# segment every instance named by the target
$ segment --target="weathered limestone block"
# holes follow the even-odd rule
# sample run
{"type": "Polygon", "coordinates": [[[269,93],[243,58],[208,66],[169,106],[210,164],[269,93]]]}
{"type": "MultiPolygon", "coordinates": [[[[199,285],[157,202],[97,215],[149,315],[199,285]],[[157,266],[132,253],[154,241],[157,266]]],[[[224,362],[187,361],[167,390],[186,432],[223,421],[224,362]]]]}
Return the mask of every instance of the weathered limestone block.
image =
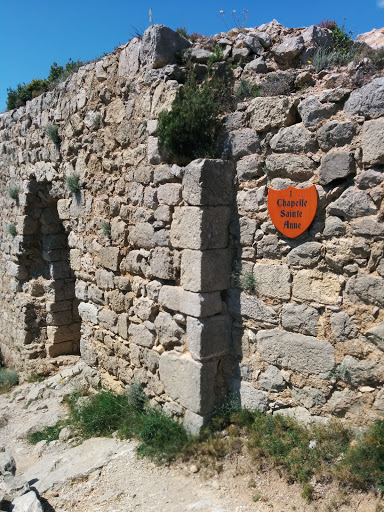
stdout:
{"type": "Polygon", "coordinates": [[[140,274],[147,275],[148,267],[148,252],[143,249],[138,250],[133,250],[128,253],[122,265],[126,272],[133,274],[140,274]]]}
{"type": "Polygon", "coordinates": [[[350,223],[352,234],[359,236],[380,237],[384,236],[384,227],[383,223],[379,221],[376,217],[362,217],[354,220],[350,223]]]}
{"type": "Polygon", "coordinates": [[[185,248],[201,250],[226,248],[228,244],[228,229],[230,218],[230,207],[218,206],[216,207],[176,207],[174,212],[170,235],[172,245],[176,248],[185,248]]]}
{"type": "Polygon", "coordinates": [[[57,202],[57,209],[58,215],[61,220],[66,220],[70,219],[70,208],[71,200],[69,199],[59,199],[57,202]]]}
{"type": "Polygon", "coordinates": [[[104,292],[94,284],[90,284],[88,288],[88,297],[90,301],[91,302],[96,304],[103,305],[105,304],[105,301],[104,292]]]}
{"type": "Polygon", "coordinates": [[[291,275],[288,266],[284,265],[264,264],[261,263],[254,266],[253,274],[255,279],[254,289],[259,296],[264,296],[275,299],[289,300],[291,295],[291,275]]]}
{"type": "Polygon", "coordinates": [[[107,269],[114,271],[118,271],[121,259],[120,250],[116,247],[102,247],[99,253],[101,265],[107,269]]]}
{"type": "Polygon", "coordinates": [[[345,300],[357,304],[371,304],[380,307],[384,307],[384,278],[368,275],[361,277],[354,276],[348,280],[345,292],[345,300]]]}
{"type": "Polygon", "coordinates": [[[243,316],[259,322],[266,327],[272,327],[278,325],[278,316],[274,309],[268,306],[255,296],[247,294],[238,289],[230,289],[227,295],[227,303],[230,313],[237,318],[241,318],[243,316]]]}
{"type": "Polygon", "coordinates": [[[128,332],[129,340],[137,345],[148,348],[153,348],[155,340],[155,336],[153,332],[148,329],[142,324],[135,324],[131,323],[128,328],[128,332]]]}
{"type": "Polygon", "coordinates": [[[108,309],[102,308],[99,313],[98,316],[99,321],[100,325],[106,329],[110,330],[114,330],[115,325],[116,327],[118,315],[115,312],[108,309]]]}
{"type": "Polygon", "coordinates": [[[99,288],[105,290],[113,289],[114,287],[114,275],[113,273],[103,269],[98,269],[95,274],[96,278],[96,283],[99,288]]]}
{"type": "Polygon", "coordinates": [[[123,339],[127,340],[128,338],[128,331],[129,323],[128,314],[126,313],[120,313],[118,316],[118,333],[123,339]]]}
{"type": "Polygon", "coordinates": [[[324,151],[328,151],[335,147],[343,146],[350,143],[355,134],[355,129],[353,123],[348,121],[344,122],[334,121],[330,121],[322,126],[317,133],[317,137],[320,148],[324,151]]]}
{"type": "Polygon", "coordinates": [[[140,222],[131,227],[129,231],[129,242],[134,246],[139,248],[148,249],[154,248],[156,244],[155,241],[155,232],[152,224],[140,222]]]}
{"type": "Polygon", "coordinates": [[[372,360],[359,360],[351,356],[346,355],[342,363],[343,369],[345,376],[345,380],[353,386],[357,386],[367,384],[376,384],[381,381],[384,370],[384,365],[382,361],[372,360]]]}
{"type": "Polygon", "coordinates": [[[138,71],[140,66],[140,62],[139,57],[141,45],[141,40],[135,36],[124,49],[120,52],[119,57],[118,72],[118,76],[134,76],[138,71]]]}
{"type": "Polygon", "coordinates": [[[323,29],[315,25],[311,25],[303,30],[301,33],[305,44],[310,47],[313,46],[323,46],[325,47],[330,45],[332,41],[332,35],[330,31],[326,29],[323,29]]]}
{"type": "Polygon", "coordinates": [[[357,320],[353,321],[346,312],[339,312],[331,315],[331,329],[333,335],[337,341],[344,341],[348,339],[351,339],[357,336],[357,332],[355,324],[357,320]]]}
{"type": "Polygon", "coordinates": [[[363,163],[371,165],[376,165],[374,164],[383,165],[384,163],[384,151],[383,147],[384,143],[384,120],[376,120],[366,121],[363,126],[362,139],[363,159],[363,163]]]}
{"type": "Polygon", "coordinates": [[[253,154],[259,151],[260,147],[260,141],[256,132],[249,128],[243,128],[243,129],[232,131],[225,137],[223,144],[223,156],[226,158],[232,158],[237,160],[244,156],[253,154]]]}
{"type": "Polygon", "coordinates": [[[234,163],[220,160],[199,159],[193,161],[185,168],[183,180],[183,198],[189,205],[204,206],[226,206],[231,204],[233,199],[233,180],[235,172],[234,163]]]}
{"type": "Polygon", "coordinates": [[[365,192],[354,187],[348,187],[339,198],[328,206],[326,210],[329,215],[336,215],[348,220],[353,218],[371,215],[376,213],[377,209],[371,198],[365,192]]]}
{"type": "Polygon", "coordinates": [[[275,128],[289,126],[295,123],[297,113],[296,106],[298,101],[288,97],[260,97],[252,99],[246,111],[246,116],[249,121],[249,127],[256,131],[262,132],[275,128]]]}
{"type": "Polygon", "coordinates": [[[282,327],[287,330],[313,336],[317,336],[317,326],[319,318],[319,314],[317,310],[309,306],[292,304],[284,304],[282,310],[282,327]]]}
{"type": "Polygon", "coordinates": [[[238,380],[239,379],[230,379],[229,386],[230,389],[235,398],[239,400],[241,407],[251,410],[256,410],[262,412],[266,412],[268,405],[268,397],[266,392],[257,389],[253,387],[250,383],[238,380]]]}
{"type": "Polygon", "coordinates": [[[267,73],[267,66],[264,57],[258,57],[245,65],[244,70],[245,72],[262,73],[267,73]]]}
{"type": "MultiPolygon", "coordinates": [[[[73,340],[78,339],[80,330],[80,323],[71,323],[70,325],[57,327],[58,326],[47,326],[47,337],[48,343],[53,344],[61,343],[73,340]]],[[[84,321],[85,321],[82,315],[86,315],[91,316],[91,323],[97,323],[97,307],[95,311],[87,311],[82,313],[78,312],[84,321]]]]}
{"type": "Polygon", "coordinates": [[[345,152],[332,152],[325,155],[322,159],[321,165],[319,169],[319,176],[321,185],[326,185],[337,179],[344,178],[351,174],[354,174],[355,170],[355,163],[353,153],[345,152]]]}
{"type": "Polygon", "coordinates": [[[214,401],[214,382],[217,369],[217,361],[211,361],[203,363],[195,361],[186,355],[181,355],[175,352],[164,352],[160,358],[159,365],[160,379],[164,384],[166,392],[171,398],[186,408],[194,413],[202,415],[208,414],[213,411],[214,401]]]}
{"type": "Polygon", "coordinates": [[[210,359],[221,356],[228,353],[230,344],[230,318],[225,315],[218,315],[203,319],[189,316],[187,319],[187,346],[193,358],[200,361],[204,361],[210,359]]]}
{"type": "Polygon", "coordinates": [[[274,46],[272,50],[275,56],[276,60],[285,64],[289,64],[295,57],[301,53],[304,48],[304,40],[301,35],[294,37],[286,37],[280,45],[274,46]]]}
{"type": "Polygon", "coordinates": [[[379,390],[379,391],[373,404],[373,408],[381,412],[382,413],[384,413],[384,389],[379,390]]]}
{"type": "Polygon", "coordinates": [[[267,191],[265,186],[255,188],[251,189],[244,189],[238,192],[237,197],[237,201],[239,209],[248,212],[257,212],[260,210],[266,210],[266,193],[267,191]]]}
{"type": "Polygon", "coordinates": [[[125,106],[123,102],[120,98],[117,98],[108,105],[106,109],[105,122],[108,124],[120,124],[123,120],[125,116],[125,106]]]}
{"type": "Polygon", "coordinates": [[[309,411],[303,407],[300,406],[296,407],[290,407],[285,409],[281,409],[274,411],[273,415],[279,415],[287,418],[291,418],[300,423],[305,425],[309,425],[313,422],[313,418],[309,411]]]}
{"type": "Polygon", "coordinates": [[[322,303],[323,304],[335,304],[338,300],[341,286],[337,275],[330,273],[325,273],[315,270],[301,270],[294,276],[293,285],[292,296],[296,299],[322,303]]]}
{"type": "Polygon", "coordinates": [[[295,125],[283,128],[271,139],[270,145],[273,151],[280,153],[302,153],[315,152],[317,149],[317,143],[312,133],[300,124],[295,124],[295,125]]]}
{"type": "Polygon", "coordinates": [[[306,127],[312,126],[316,126],[319,122],[332,116],[337,110],[337,106],[333,103],[323,103],[315,96],[310,96],[301,101],[298,106],[298,110],[303,122],[306,127]]]}
{"type": "Polygon", "coordinates": [[[175,257],[174,253],[167,248],[157,247],[151,251],[149,262],[149,272],[150,276],[160,278],[160,279],[171,280],[175,279],[177,271],[179,266],[179,262],[177,257],[175,257]]]}
{"type": "Polygon", "coordinates": [[[231,251],[228,249],[219,249],[204,251],[197,251],[186,249],[182,252],[181,261],[181,279],[180,284],[186,290],[197,292],[210,292],[224,290],[229,288],[231,265],[231,251]]]}
{"type": "Polygon", "coordinates": [[[35,492],[32,490],[25,494],[16,498],[12,501],[13,506],[12,510],[15,512],[43,512],[43,508],[35,492]]]}
{"type": "Polygon", "coordinates": [[[312,267],[317,264],[321,257],[321,251],[322,245],[317,242],[306,242],[293,249],[289,252],[287,256],[287,260],[288,264],[293,266],[312,267]]]}
{"type": "Polygon", "coordinates": [[[185,334],[183,329],[178,325],[170,314],[166,312],[160,312],[156,318],[154,323],[159,341],[164,348],[168,349],[173,348],[173,346],[181,344],[185,334]]]}
{"type": "Polygon", "coordinates": [[[15,475],[16,471],[16,463],[14,457],[9,453],[5,451],[1,452],[0,453],[0,475],[4,475],[8,473],[15,475]]]}
{"type": "Polygon", "coordinates": [[[262,167],[263,169],[264,159],[259,155],[255,154],[253,155],[249,155],[243,158],[237,162],[236,170],[239,181],[245,181],[250,180],[263,175],[262,167]]]}
{"type": "Polygon", "coordinates": [[[181,200],[182,185],[175,183],[168,183],[159,186],[157,191],[157,195],[158,201],[160,205],[167,205],[174,206],[179,204],[181,200]]]}
{"type": "Polygon", "coordinates": [[[304,388],[298,388],[292,387],[291,392],[292,397],[303,406],[308,409],[314,407],[320,407],[324,404],[326,400],[324,394],[320,390],[307,386],[302,387],[304,388]]]}
{"type": "Polygon", "coordinates": [[[188,291],[186,291],[179,287],[169,286],[166,285],[161,288],[159,296],[159,303],[166,308],[196,317],[205,317],[214,315],[221,312],[222,308],[222,304],[220,294],[219,292],[201,293],[195,293],[188,291]]]}
{"type": "Polygon", "coordinates": [[[308,179],[313,176],[316,168],[315,162],[306,156],[291,154],[272,154],[267,157],[265,164],[268,170],[268,176],[273,177],[297,179],[308,179]]]}
{"type": "Polygon", "coordinates": [[[350,115],[362,115],[369,118],[376,118],[384,115],[384,78],[380,77],[373,80],[368,84],[353,91],[352,92],[344,107],[345,112],[350,115]]]}
{"type": "Polygon", "coordinates": [[[345,389],[341,391],[335,391],[330,398],[327,403],[327,410],[333,414],[340,416],[343,416],[348,409],[355,403],[357,398],[356,393],[348,389],[345,389]]]}
{"type": "Polygon", "coordinates": [[[335,351],[332,345],[326,340],[320,340],[314,337],[300,334],[287,333],[278,329],[274,329],[270,331],[259,331],[257,335],[257,346],[262,358],[267,362],[278,367],[299,372],[307,376],[312,375],[321,378],[327,378],[334,366],[335,362],[335,351]]]}
{"type": "Polygon", "coordinates": [[[154,317],[158,310],[158,306],[152,300],[147,297],[139,297],[134,299],[132,309],[131,307],[131,312],[143,321],[148,320],[153,321],[154,317]]]}
{"type": "Polygon", "coordinates": [[[88,322],[92,324],[97,324],[98,322],[98,310],[99,308],[95,305],[94,304],[81,302],[78,307],[78,311],[81,318],[83,322],[88,322]]]}
{"type": "Polygon", "coordinates": [[[368,169],[360,173],[355,179],[356,186],[361,189],[368,190],[380,184],[383,180],[383,173],[378,170],[372,169],[368,169]]]}
{"type": "Polygon", "coordinates": [[[139,55],[141,64],[150,68],[155,69],[161,68],[169,64],[177,64],[177,54],[190,47],[191,43],[186,39],[166,26],[157,24],[155,25],[151,25],[144,33],[141,42],[140,52],[139,55]]]}
{"type": "Polygon", "coordinates": [[[246,217],[241,217],[239,220],[239,229],[237,233],[237,237],[239,238],[239,241],[242,246],[252,246],[257,225],[256,220],[246,217]]]}
{"type": "Polygon", "coordinates": [[[279,369],[277,367],[270,365],[260,376],[258,381],[260,386],[264,389],[274,392],[278,392],[283,390],[286,386],[286,384],[279,369]]]}
{"type": "Polygon", "coordinates": [[[367,331],[366,334],[365,334],[369,341],[373,343],[380,349],[384,352],[384,322],[381,322],[367,331]]]}
{"type": "Polygon", "coordinates": [[[335,237],[344,235],[345,231],[344,222],[338,217],[331,216],[326,219],[325,223],[325,227],[323,233],[324,236],[329,237],[335,237]]]}

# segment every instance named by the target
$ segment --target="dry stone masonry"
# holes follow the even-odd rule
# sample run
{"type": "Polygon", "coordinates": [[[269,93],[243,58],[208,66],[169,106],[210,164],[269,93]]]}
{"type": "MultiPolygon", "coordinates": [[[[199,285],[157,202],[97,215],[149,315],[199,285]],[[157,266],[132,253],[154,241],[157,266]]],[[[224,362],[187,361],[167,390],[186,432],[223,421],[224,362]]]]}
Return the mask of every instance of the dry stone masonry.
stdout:
{"type": "Polygon", "coordinates": [[[7,362],[25,370],[38,369],[40,362],[59,355],[80,353],[85,362],[101,371],[104,383],[141,383],[152,404],[181,420],[195,433],[230,392],[246,407],[291,415],[308,422],[336,415],[358,423],[384,416],[384,263],[383,254],[384,78],[371,75],[365,85],[356,88],[357,63],[341,70],[316,73],[309,62],[318,46],[330,42],[330,32],[316,27],[290,30],[274,21],[258,28],[189,41],[164,26],[155,25],[111,54],[85,66],[52,91],[35,98],[24,107],[0,115],[1,258],[0,263],[0,347],[7,362]],[[169,110],[186,73],[179,56],[186,52],[197,74],[205,75],[208,61],[217,43],[234,65],[235,88],[241,78],[268,91],[263,96],[245,100],[222,119],[222,159],[197,159],[182,167],[173,163],[162,151],[156,133],[159,112],[169,110]],[[310,229],[296,239],[288,239],[276,230],[267,212],[267,190],[314,185],[318,188],[319,208],[310,229]],[[47,125],[58,125],[61,143],[56,146],[46,135],[47,125]],[[79,176],[80,191],[70,192],[64,183],[74,175],[79,176]],[[10,187],[18,187],[18,199],[9,196],[10,187]]]}

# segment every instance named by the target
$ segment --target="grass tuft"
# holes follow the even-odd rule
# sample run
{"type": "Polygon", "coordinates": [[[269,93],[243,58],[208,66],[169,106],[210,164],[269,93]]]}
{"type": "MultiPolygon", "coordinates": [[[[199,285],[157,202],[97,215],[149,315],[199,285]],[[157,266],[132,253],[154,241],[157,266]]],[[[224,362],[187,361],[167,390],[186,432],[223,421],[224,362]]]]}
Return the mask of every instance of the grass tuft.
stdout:
{"type": "Polygon", "coordinates": [[[59,145],[61,141],[61,138],[59,134],[59,127],[56,125],[47,125],[46,130],[46,134],[47,136],[54,144],[59,145]]]}
{"type": "Polygon", "coordinates": [[[259,86],[255,84],[253,86],[248,80],[244,79],[241,79],[237,88],[235,92],[236,96],[237,99],[241,101],[248,98],[254,98],[260,96],[260,90],[259,86]]]}
{"type": "Polygon", "coordinates": [[[11,223],[9,223],[6,229],[7,233],[14,237],[17,235],[17,230],[15,224],[11,223]]]}
{"type": "Polygon", "coordinates": [[[12,199],[16,201],[18,201],[19,197],[19,188],[16,186],[10,186],[8,189],[8,196],[12,199]]]}
{"type": "Polygon", "coordinates": [[[14,386],[18,383],[19,379],[18,374],[15,370],[6,368],[0,368],[0,394],[4,393],[8,391],[14,386]]]}
{"type": "Polygon", "coordinates": [[[74,194],[78,193],[81,189],[80,184],[80,177],[79,175],[74,173],[66,177],[65,182],[67,188],[70,192],[74,194]]]}
{"type": "Polygon", "coordinates": [[[59,435],[61,431],[64,427],[68,425],[68,422],[64,421],[61,421],[56,424],[52,426],[46,426],[43,430],[29,434],[28,439],[29,443],[34,445],[43,440],[50,442],[59,439],[59,435]]]}
{"type": "Polygon", "coordinates": [[[253,291],[254,290],[255,282],[255,278],[253,274],[251,273],[244,274],[246,275],[240,277],[240,286],[245,290],[249,291],[253,291]]]}

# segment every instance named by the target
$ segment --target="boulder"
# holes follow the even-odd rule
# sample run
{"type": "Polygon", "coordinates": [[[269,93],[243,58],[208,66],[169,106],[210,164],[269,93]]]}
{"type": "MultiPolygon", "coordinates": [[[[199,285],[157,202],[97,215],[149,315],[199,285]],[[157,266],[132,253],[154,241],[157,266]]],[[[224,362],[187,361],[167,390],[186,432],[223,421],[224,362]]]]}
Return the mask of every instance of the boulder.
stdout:
{"type": "Polygon", "coordinates": [[[141,41],[140,54],[139,52],[141,65],[155,69],[163,67],[169,64],[177,64],[177,54],[190,47],[191,43],[186,39],[176,32],[165,26],[156,24],[150,26],[144,33],[141,41]]]}
{"type": "Polygon", "coordinates": [[[297,102],[293,99],[288,97],[259,97],[251,100],[247,109],[246,115],[250,128],[259,132],[270,130],[271,128],[275,128],[289,126],[295,123],[297,114],[296,106],[297,102]]]}
{"type": "Polygon", "coordinates": [[[384,115],[384,76],[373,80],[368,84],[353,91],[345,104],[344,110],[349,115],[361,115],[371,119],[377,118],[384,115]]]}
{"type": "Polygon", "coordinates": [[[293,37],[288,37],[283,40],[283,42],[273,48],[272,51],[274,55],[276,60],[284,64],[288,64],[297,56],[301,53],[304,48],[304,40],[302,36],[295,36],[293,37]]]}
{"type": "Polygon", "coordinates": [[[365,192],[354,187],[348,187],[337,200],[328,205],[326,210],[329,215],[335,215],[347,220],[358,217],[368,216],[377,212],[377,209],[371,198],[365,192]]]}
{"type": "Polygon", "coordinates": [[[268,171],[268,176],[272,178],[276,177],[306,180],[310,179],[314,174],[316,167],[316,163],[305,155],[285,154],[272,154],[267,157],[265,164],[268,171]]]}
{"type": "Polygon", "coordinates": [[[355,134],[355,129],[353,123],[348,121],[344,122],[334,121],[330,121],[322,126],[317,133],[317,137],[319,144],[320,148],[324,151],[328,151],[334,147],[343,146],[350,143],[355,134]]]}
{"type": "Polygon", "coordinates": [[[302,153],[315,152],[317,149],[317,143],[312,133],[300,124],[295,124],[295,125],[280,129],[280,130],[271,140],[270,145],[273,151],[280,153],[302,153]]]}
{"type": "Polygon", "coordinates": [[[353,153],[337,151],[339,152],[331,152],[326,154],[322,159],[319,171],[319,180],[322,185],[327,185],[337,179],[345,178],[349,175],[355,173],[355,162],[353,153]]]}
{"type": "Polygon", "coordinates": [[[319,122],[332,116],[336,112],[337,108],[334,103],[322,103],[316,96],[311,96],[301,101],[298,106],[298,110],[301,117],[305,126],[308,127],[316,126],[319,122]]]}
{"type": "Polygon", "coordinates": [[[384,322],[381,322],[367,331],[366,334],[365,334],[369,341],[373,343],[380,349],[384,352],[384,322]]]}
{"type": "Polygon", "coordinates": [[[13,506],[12,511],[15,512],[43,512],[43,508],[35,492],[34,491],[30,491],[25,494],[16,498],[12,503],[13,506]]]}
{"type": "Polygon", "coordinates": [[[314,308],[301,304],[284,304],[282,310],[282,327],[288,331],[296,332],[307,335],[316,336],[317,334],[317,326],[319,318],[319,312],[314,308]]]}
{"type": "MultiPolygon", "coordinates": [[[[362,139],[363,163],[371,165],[384,165],[384,120],[378,120],[366,121],[363,126],[362,139]]],[[[384,92],[383,94],[383,103],[384,101],[384,92]]]]}

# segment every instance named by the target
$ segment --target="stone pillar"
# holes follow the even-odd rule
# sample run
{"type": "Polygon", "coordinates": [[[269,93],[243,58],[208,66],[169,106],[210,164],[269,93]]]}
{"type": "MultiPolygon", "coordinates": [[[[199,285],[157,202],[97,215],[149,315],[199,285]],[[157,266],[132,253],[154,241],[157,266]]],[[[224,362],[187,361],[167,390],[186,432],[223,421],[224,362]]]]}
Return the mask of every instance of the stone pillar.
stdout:
{"type": "Polygon", "coordinates": [[[191,433],[197,433],[212,414],[215,403],[215,382],[219,359],[229,351],[230,329],[230,317],[224,313],[221,292],[229,288],[232,254],[229,248],[229,227],[234,190],[233,183],[235,169],[233,163],[220,160],[199,159],[192,162],[186,167],[183,179],[183,197],[185,206],[176,207],[173,216],[171,228],[171,242],[173,247],[181,251],[181,265],[180,286],[162,286],[158,300],[163,307],[187,314],[187,327],[186,344],[188,351],[182,354],[175,351],[163,353],[160,359],[160,377],[164,384],[167,394],[186,409],[184,424],[191,433]]]}

